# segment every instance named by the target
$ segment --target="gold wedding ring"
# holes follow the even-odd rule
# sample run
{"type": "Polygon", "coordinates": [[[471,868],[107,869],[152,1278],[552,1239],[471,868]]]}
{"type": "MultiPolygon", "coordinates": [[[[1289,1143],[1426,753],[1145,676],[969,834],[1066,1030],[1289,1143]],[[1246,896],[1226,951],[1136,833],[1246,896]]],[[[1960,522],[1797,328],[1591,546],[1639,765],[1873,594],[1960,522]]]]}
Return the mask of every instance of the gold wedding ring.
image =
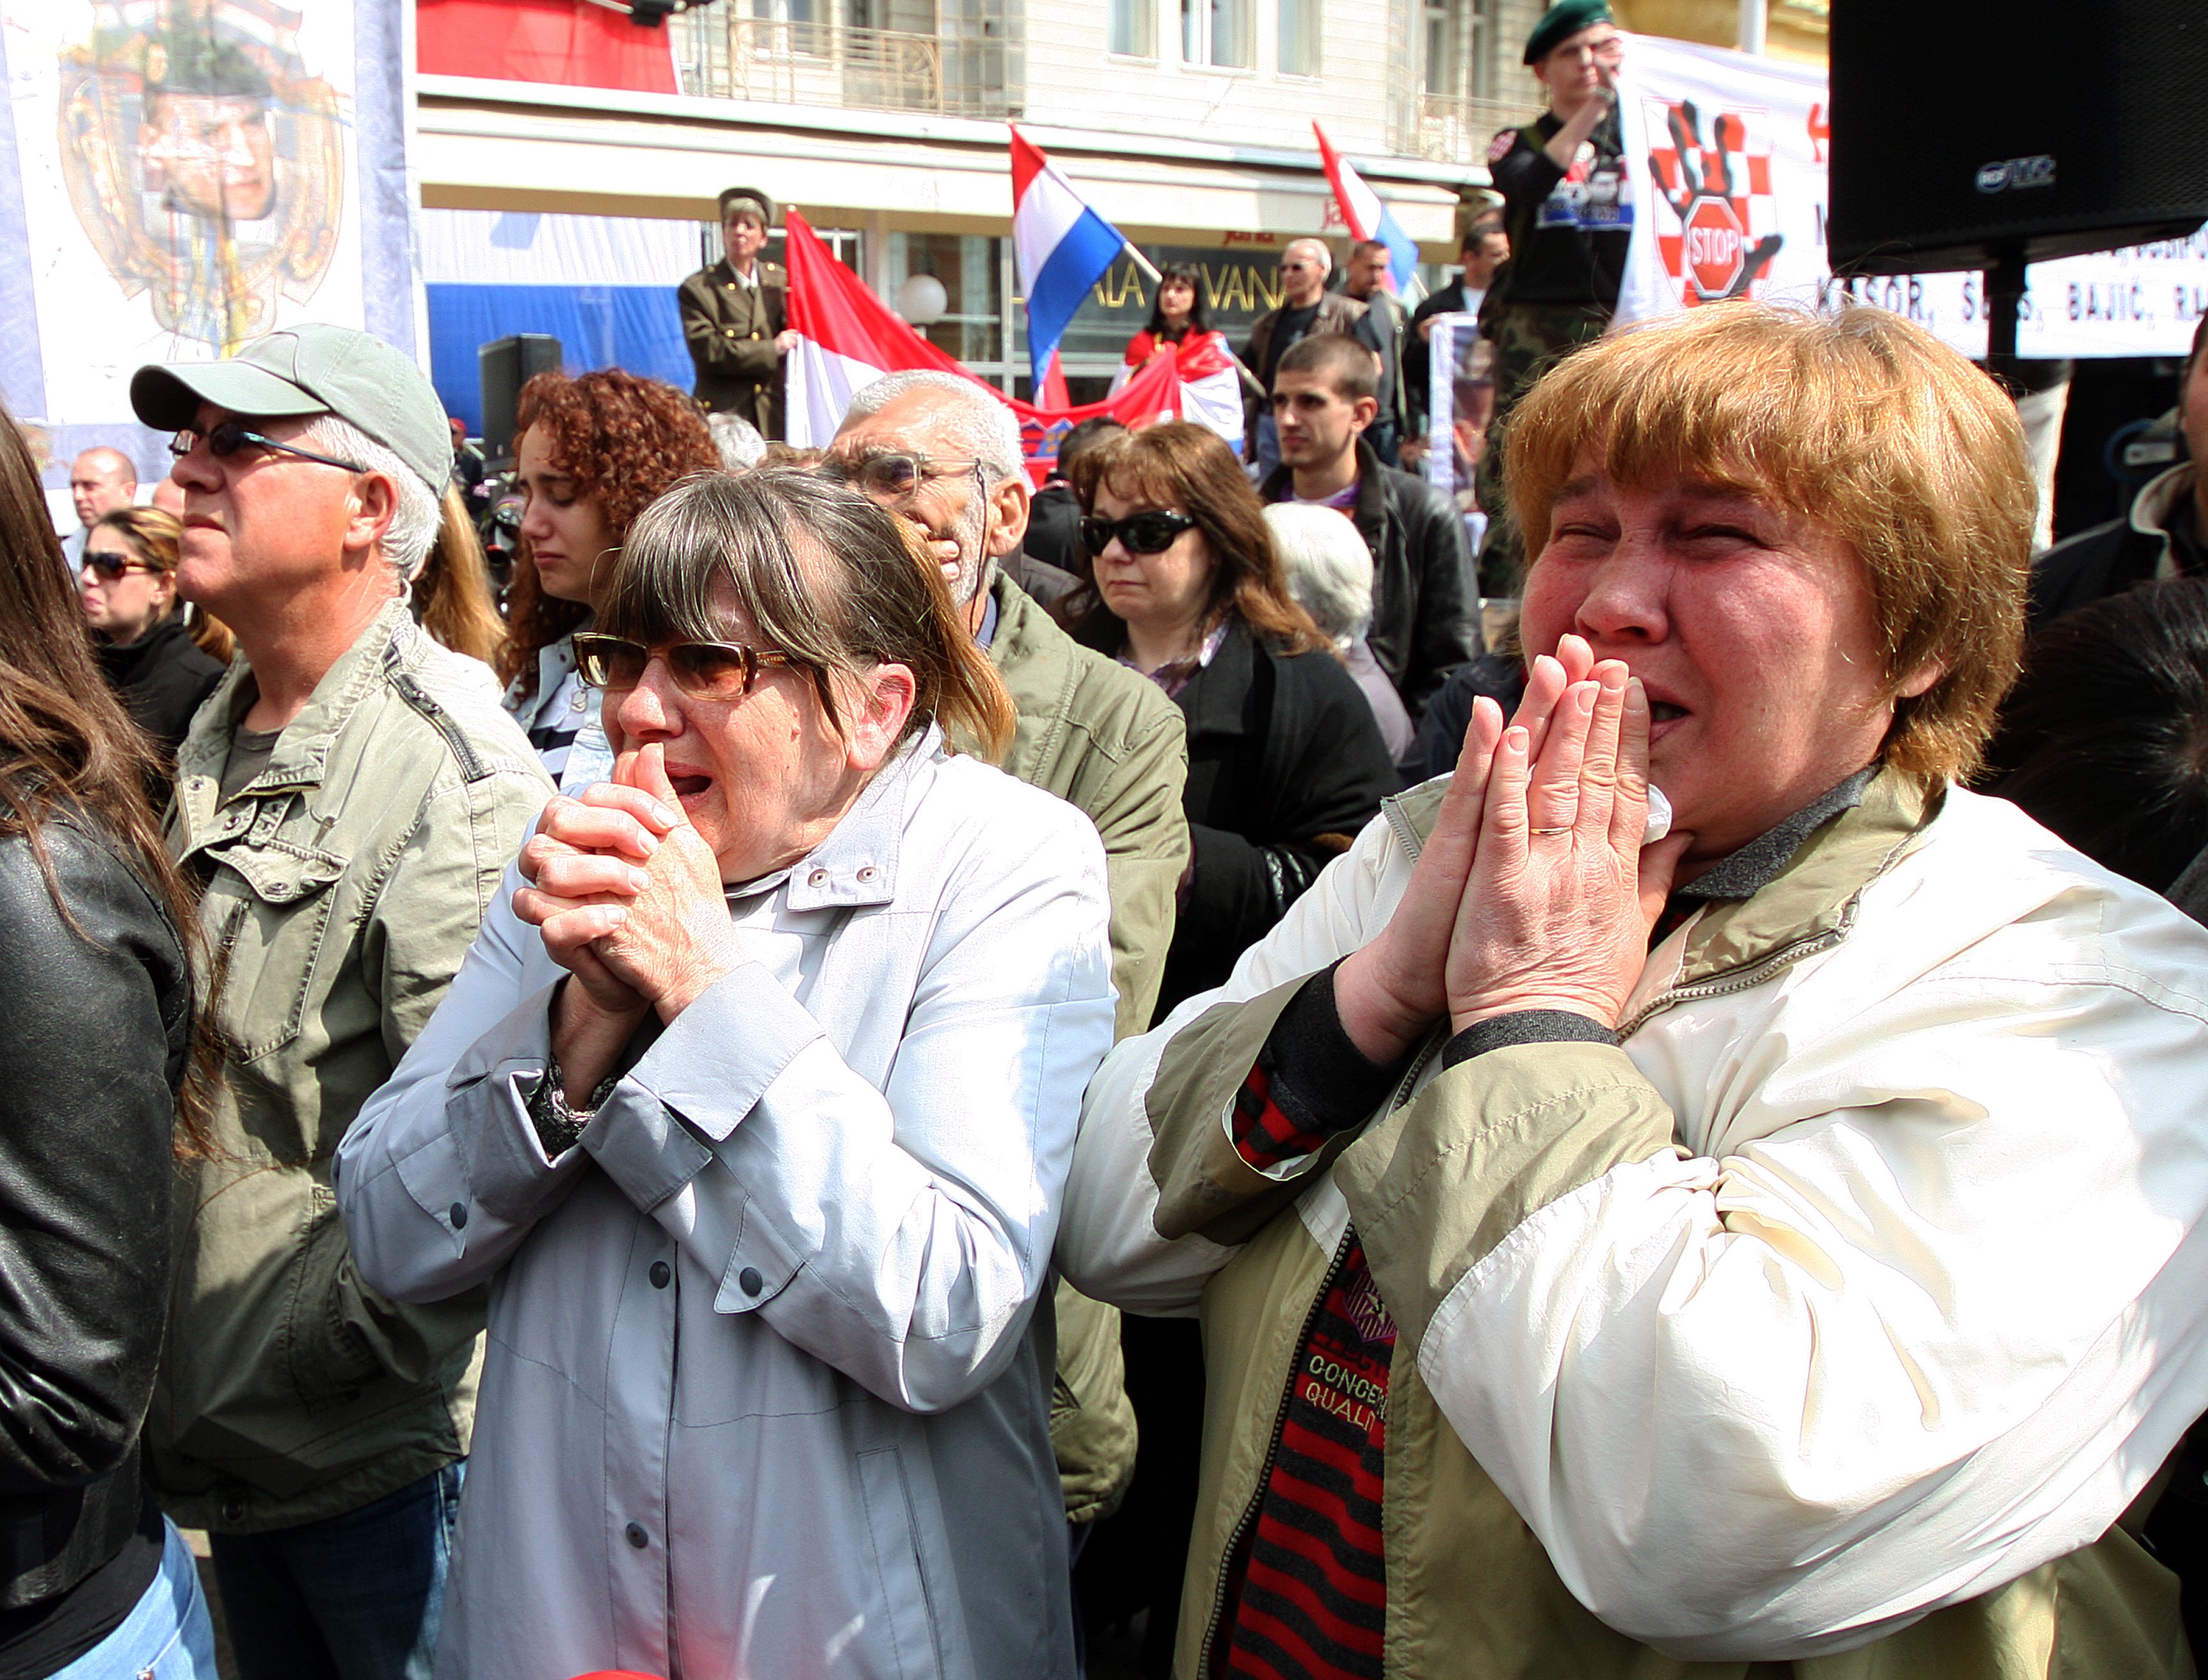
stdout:
{"type": "Polygon", "coordinates": [[[1530,834],[1536,836],[1553,836],[1569,833],[1573,831],[1574,825],[1568,824],[1560,826],[1530,829],[1530,834]]]}

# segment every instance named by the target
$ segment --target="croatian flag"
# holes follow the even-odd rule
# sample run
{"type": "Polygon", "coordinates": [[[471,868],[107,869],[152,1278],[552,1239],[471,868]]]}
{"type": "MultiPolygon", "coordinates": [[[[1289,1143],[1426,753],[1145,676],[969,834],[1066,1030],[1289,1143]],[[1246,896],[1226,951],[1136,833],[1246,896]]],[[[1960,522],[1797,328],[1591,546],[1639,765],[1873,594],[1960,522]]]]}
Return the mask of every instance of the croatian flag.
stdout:
{"type": "Polygon", "coordinates": [[[1418,254],[1415,243],[1405,234],[1378,195],[1335,150],[1316,120],[1312,126],[1332,191],[1352,237],[1360,242],[1376,240],[1388,246],[1395,292],[1400,297],[1407,297],[1415,277],[1418,254]]]}
{"type": "Polygon", "coordinates": [[[1040,485],[1054,463],[1059,441],[1075,423],[1106,413],[1131,429],[1183,417],[1211,427],[1239,445],[1243,423],[1233,370],[1222,345],[1194,346],[1155,358],[1107,400],[1077,408],[1040,407],[1004,396],[903,322],[825,248],[799,212],[786,209],[787,322],[800,338],[786,364],[786,434],[799,447],[824,447],[832,440],[854,394],[887,372],[927,369],[966,378],[1010,408],[1019,423],[1032,481],[1040,485]]]}
{"type": "Polygon", "coordinates": [[[1085,297],[1118,257],[1126,243],[1119,231],[1090,208],[1043,153],[1012,127],[1011,131],[1015,258],[1019,282],[1025,296],[1035,401],[1046,407],[1064,408],[1067,399],[1056,353],[1062,337],[1085,297]]]}

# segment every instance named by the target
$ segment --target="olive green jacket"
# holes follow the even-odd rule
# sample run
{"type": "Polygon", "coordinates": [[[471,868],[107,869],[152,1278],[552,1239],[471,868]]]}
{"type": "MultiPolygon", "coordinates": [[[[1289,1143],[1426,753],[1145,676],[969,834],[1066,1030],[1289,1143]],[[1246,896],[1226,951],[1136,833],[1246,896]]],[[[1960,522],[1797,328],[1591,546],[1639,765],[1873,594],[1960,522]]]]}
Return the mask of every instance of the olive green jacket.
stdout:
{"type": "MultiPolygon", "coordinates": [[[[1653,952],[1616,1047],[1570,1041],[1504,1047],[1444,1070],[1437,1031],[1367,1123],[1270,1175],[1244,1161],[1224,1120],[1274,1024],[1305,981],[1384,926],[1439,806],[1440,782],[1395,799],[1223,991],[1191,999],[1150,1035],[1118,1047],[1090,1085],[1057,1253],[1077,1285],[1131,1311],[1201,1310],[1207,1381],[1201,1478],[1173,1671],[1185,1680],[1209,1672],[1226,1566],[1255,1510],[1303,1332],[1353,1227],[1398,1329],[1386,1401],[1384,1673],[1398,1678],[1461,1673],[1500,1680],[2182,1680],[2195,1671],[2178,1618],[2177,1580],[2133,1538],[2159,1482],[2079,1547],[1864,1642],[1771,1636],[1827,1647],[1789,1660],[1756,1660],[1756,1635],[1727,1628],[1700,1641],[1749,1654],[1692,1660],[1627,1635],[1588,1609],[1521,1509],[1530,1499],[1586,1576],[1589,1529],[1613,1521],[1628,1538],[1651,1524],[1641,1486],[1616,1467],[1569,1491],[1593,1517],[1560,1522],[1545,1474],[1570,1483],[1615,1443],[1564,1442],[1564,1399],[1543,1310],[1565,1314],[1575,1359],[1638,1357],[1642,1320],[1695,1311],[1694,1287],[1626,1278],[1616,1323],[1599,1317],[1609,1278],[1644,1260],[1657,1279],[1676,1251],[1668,1231],[1590,1246],[1585,1293],[1509,1293],[1469,1330],[1497,1276],[1579,1277],[1576,1221],[1602,1220],[1647,1175],[1679,1203],[1713,1163],[1681,1137],[1712,1077],[1751,1106],[1812,1037],[1832,1101],[1853,1104],[1857,1067],[1833,1051],[1841,1035],[1889,1097],[1952,1074],[1963,1093],[1989,1093],[1988,1060],[2055,1079],[2081,1107],[2099,1101],[2090,1079],[2113,1065],[2151,1095],[2129,1113],[2136,1140],[2112,1145],[2079,1124],[2071,1103],[1997,1106],[1991,1130],[1935,1136],[1901,1177],[1904,1203],[1934,1217],[1988,1194],[1971,1166],[2078,1149],[2049,1172],[2120,1203],[2132,1168],[2171,1194],[2171,1209],[2132,1222],[2181,1245],[2197,1156],[2170,1102],[2202,1059],[2201,939],[2163,904],[2086,863],[2000,802],[1949,791],[1943,840],[1923,795],[1890,775],[1803,845],[1783,873],[1749,899],[1708,907],[1653,952]],[[1897,921],[1929,927],[1933,942],[1966,925],[1956,984],[1911,987],[1923,971],[1897,921]],[[1893,992],[1900,1007],[1854,1011],[1832,1004],[1832,987],[1893,992]],[[2122,1154],[2114,1192],[2082,1168],[2097,1149],[2122,1154]],[[1765,1011],[1792,1008],[1792,1031],[1757,1029],[1765,1011]],[[2061,1045],[2032,1025],[2031,1005],[2063,1023],[2061,1045]],[[1979,987],[1974,1014],[1953,1002],[1979,987]]],[[[1737,1497],[1694,1546],[1606,1563],[1606,1576],[1701,1584],[1737,1568],[1760,1525],[1803,1520],[1773,1493],[1767,1510],[1737,1497]]],[[[1875,1161],[1853,1204],[1815,1187],[1869,1227],[1851,1252],[1837,1236],[1803,1262],[1850,1276],[1845,1309],[1860,1317],[1863,1251],[1898,1272],[1941,1235],[1881,1220],[1875,1161]]],[[[1927,1581],[1966,1565],[1924,1525],[1945,1520],[1935,1498],[1916,1506],[1880,1551],[1889,1572],[1927,1581]]],[[[1919,1145],[1903,1115],[1882,1132],[1872,1101],[1795,1128],[1844,1151],[1866,1135],[1903,1155],[1919,1145]]],[[[2076,1278],[2081,1250],[2115,1269],[2119,1234],[2095,1217],[2086,1235],[2044,1230],[2055,1264],[2076,1278]]],[[[1780,1543],[1748,1563],[1790,1589],[1854,1566],[1848,1545],[1787,1568],[1780,1543]]],[[[1703,1410],[1696,1448],[1725,1462],[1764,1462],[1719,1407],[1703,1410]]],[[[1867,1361],[1832,1282],[1819,1344],[1827,1360],[1867,1361]]],[[[1733,1191],[1745,1242],[1785,1222],[1752,1174],[1733,1191]]],[[[2136,1462],[2158,1462],[2198,1407],[2182,1392],[2139,1443],[2136,1462]]],[[[1763,1371],[1783,1390],[1797,1351],[1773,1312],[1763,1371]]],[[[1655,1416],[1680,1398],[1622,1385],[1611,1410],[1655,1416]]],[[[2109,1474],[2082,1421],[2077,1474],[2109,1474]]],[[[1801,1401],[1803,1461],[1826,1440],[1801,1401]]],[[[1797,1144],[1771,1165],[1772,1180],[1809,1159],[1797,1144]]],[[[1727,1160],[1774,1144],[1727,1134],[1727,1160]]],[[[2193,1250],[2168,1262],[2185,1289],[2193,1250]]],[[[2059,1311],[2052,1291],[2016,1311],[2059,1311]]]]}
{"type": "MultiPolygon", "coordinates": [[[[1105,844],[1112,903],[1110,926],[1119,1035],[1143,1030],[1154,1009],[1173,929],[1176,888],[1191,852],[1182,797],[1186,770],[1185,727],[1179,710],[1155,684],[1134,671],[1075,643],[1023,589],[1000,573],[991,585],[999,615],[989,651],[1017,708],[1017,733],[1000,767],[1019,778],[1066,800],[1091,818],[1105,844]]],[[[1071,1521],[1090,1521],[1113,1509],[1132,1472],[1137,1436],[1132,1410],[1125,1395],[1118,1313],[1060,1283],[1056,1292],[1059,1353],[1051,1429],[1071,1521]]]]}
{"type": "Polygon", "coordinates": [[[485,667],[435,644],[394,601],[327,673],[259,774],[228,801],[219,792],[233,729],[258,693],[242,656],[199,712],[182,747],[169,832],[171,851],[205,883],[201,919],[210,954],[227,1075],[213,1121],[214,1154],[180,1173],[175,1204],[176,1258],[169,1332],[146,1434],[149,1473],[177,1521],[223,1532],[255,1533],[340,1515],[403,1487],[466,1452],[483,1301],[473,1294],[429,1306],[399,1306],[358,1279],[331,1189],[332,1158],[356,1111],[386,1079],[441,999],[550,786],[485,667]]]}

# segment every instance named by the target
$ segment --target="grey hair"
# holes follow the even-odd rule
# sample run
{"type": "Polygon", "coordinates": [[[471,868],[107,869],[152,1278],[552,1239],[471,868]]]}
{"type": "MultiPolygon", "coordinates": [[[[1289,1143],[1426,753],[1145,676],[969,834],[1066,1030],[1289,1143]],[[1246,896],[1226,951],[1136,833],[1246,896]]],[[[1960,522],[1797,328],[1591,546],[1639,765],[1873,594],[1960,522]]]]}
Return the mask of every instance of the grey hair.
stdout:
{"type": "Polygon", "coordinates": [[[1304,237],[1292,240],[1282,252],[1284,257],[1301,248],[1314,253],[1317,258],[1323,273],[1330,273],[1334,262],[1332,249],[1325,241],[1316,237],[1304,237]]]}
{"type": "Polygon", "coordinates": [[[396,508],[381,539],[381,552],[402,585],[416,578],[424,564],[437,535],[441,516],[441,489],[432,488],[398,453],[333,412],[315,416],[300,435],[301,441],[317,450],[390,477],[396,487],[396,508]]]}
{"type": "Polygon", "coordinates": [[[1365,540],[1348,517],[1333,507],[1289,503],[1268,505],[1263,511],[1291,593],[1340,651],[1345,651],[1370,629],[1373,610],[1373,561],[1365,540]]]}
{"type": "Polygon", "coordinates": [[[768,445],[755,426],[740,416],[726,411],[708,415],[706,423],[723,468],[729,471],[741,471],[757,465],[765,457],[768,445]]]}
{"type": "Polygon", "coordinates": [[[974,381],[935,369],[910,369],[885,375],[854,393],[842,425],[873,417],[904,395],[915,391],[939,391],[958,399],[947,423],[953,447],[984,465],[993,484],[1024,475],[1025,465],[1018,423],[1007,405],[974,381]]]}

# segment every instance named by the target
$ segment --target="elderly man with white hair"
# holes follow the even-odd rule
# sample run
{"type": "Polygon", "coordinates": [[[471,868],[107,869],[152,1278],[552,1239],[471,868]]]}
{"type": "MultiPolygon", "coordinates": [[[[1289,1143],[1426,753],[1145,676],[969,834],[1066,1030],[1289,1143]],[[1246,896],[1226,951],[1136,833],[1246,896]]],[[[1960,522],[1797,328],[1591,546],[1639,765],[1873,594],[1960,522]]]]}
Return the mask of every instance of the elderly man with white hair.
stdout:
{"type": "MultiPolygon", "coordinates": [[[[1015,704],[1016,731],[1002,769],[1073,804],[1092,820],[1106,848],[1117,1032],[1123,1037],[1149,1026],[1173,934],[1176,891],[1191,855],[1182,799],[1188,759],[1182,713],[1155,686],[1131,669],[1076,643],[1005,568],[1020,563],[1031,497],[1017,426],[1010,409],[976,382],[945,373],[922,370],[891,374],[860,390],[851,403],[821,469],[853,484],[907,521],[939,563],[969,633],[987,652],[1015,704]]],[[[1053,1407],[1053,1435],[1070,1522],[1084,1526],[1113,1508],[1133,1471],[1134,1423],[1124,1391],[1116,1312],[1061,1287],[1057,1294],[1059,1379],[1074,1404],[1053,1407]]]]}
{"type": "Polygon", "coordinates": [[[1347,514],[1329,507],[1285,501],[1264,509],[1290,592],[1329,639],[1372,710],[1392,762],[1401,763],[1417,731],[1393,680],[1377,661],[1365,639],[1373,618],[1373,562],[1370,549],[1347,514]]]}
{"type": "Polygon", "coordinates": [[[1256,464],[1259,480],[1270,474],[1280,460],[1278,440],[1269,405],[1280,356],[1301,339],[1328,334],[1355,335],[1368,306],[1355,298],[1325,289],[1333,265],[1332,251],[1322,239],[1306,237],[1293,240],[1282,251],[1279,270],[1283,302],[1253,322],[1242,359],[1264,388],[1249,426],[1245,454],[1256,464]]]}
{"type": "Polygon", "coordinates": [[[208,1152],[176,1175],[174,1282],[160,1377],[145,1433],[151,1480],[178,1522],[208,1530],[227,1624],[244,1680],[339,1676],[410,1680],[428,1675],[473,1410],[482,1297],[404,1306],[367,1287],[357,1272],[333,1198],[333,1161],[360,1107],[388,1077],[446,992],[550,786],[483,664],[442,649],[416,626],[405,597],[435,536],[453,447],[442,406],[411,358],[355,330],[307,325],[261,338],[220,363],[141,368],[130,387],[139,419],[174,435],[172,477],[184,496],[177,591],[231,627],[241,656],[200,710],[182,747],[168,839],[178,861],[202,883],[201,925],[215,961],[213,1007],[226,1064],[208,1152]]]}

